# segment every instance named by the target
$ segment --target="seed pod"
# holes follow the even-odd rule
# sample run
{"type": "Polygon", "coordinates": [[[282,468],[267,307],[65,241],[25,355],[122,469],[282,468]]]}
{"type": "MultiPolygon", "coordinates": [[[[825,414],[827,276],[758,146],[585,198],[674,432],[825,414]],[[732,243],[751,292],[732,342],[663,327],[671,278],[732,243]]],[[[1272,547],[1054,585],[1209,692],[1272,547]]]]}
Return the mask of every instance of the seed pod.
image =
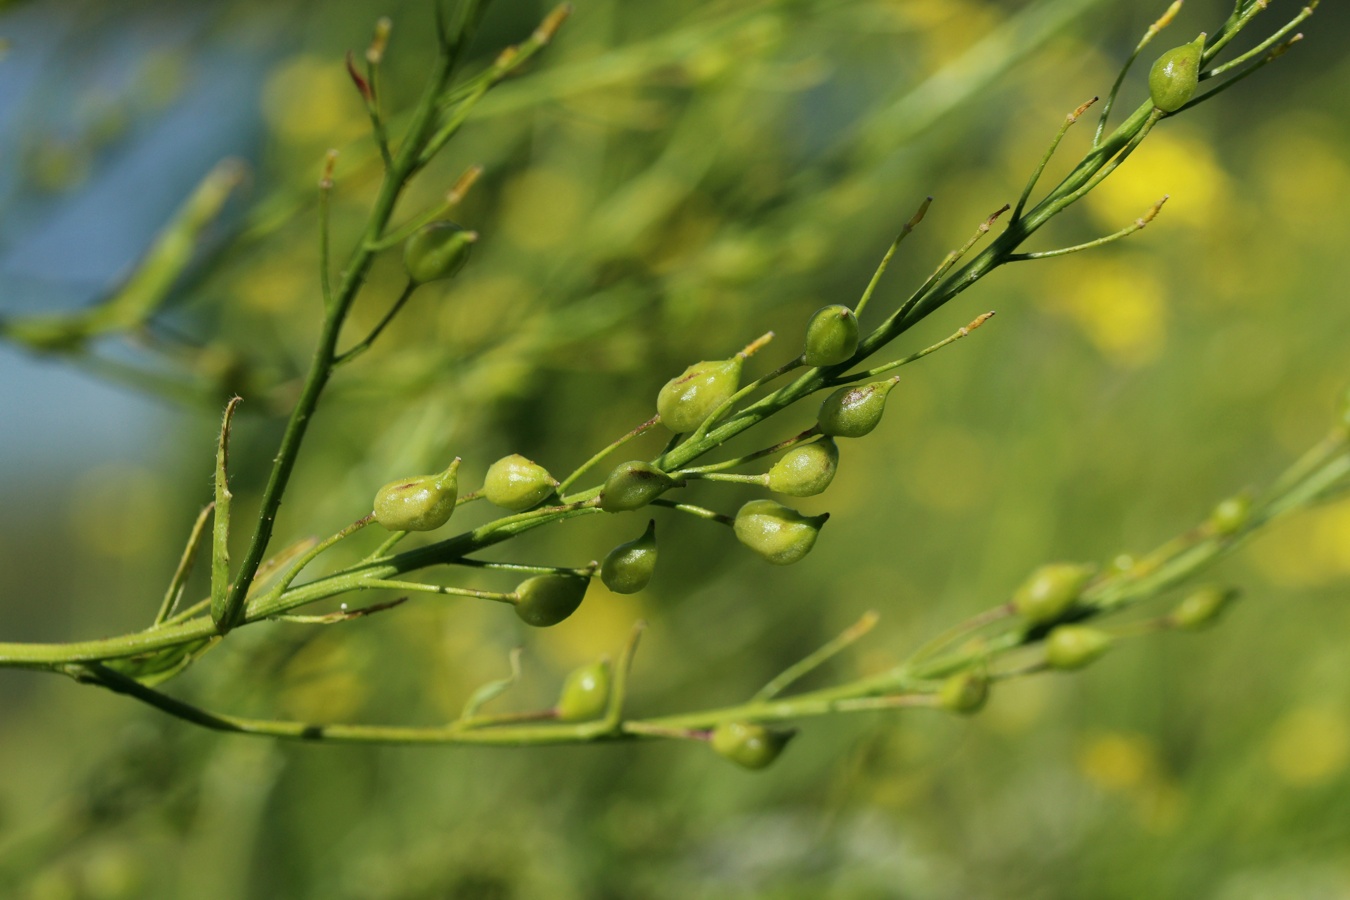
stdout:
{"type": "Polygon", "coordinates": [[[1057,670],[1075,670],[1085,667],[1106,653],[1113,641],[1112,636],[1098,629],[1074,625],[1061,625],[1053,629],[1045,639],[1046,664],[1057,670]]]}
{"type": "Polygon", "coordinates": [[[663,424],[674,433],[693,432],[712,412],[733,395],[739,386],[743,360],[738,354],[730,359],[698,362],[690,366],[680,375],[667,382],[658,393],[657,408],[663,424]]]}
{"type": "Polygon", "coordinates": [[[518,616],[527,624],[538,627],[546,627],[558,624],[570,616],[580,606],[591,580],[578,575],[560,574],[548,574],[533,577],[521,583],[515,591],[517,599],[515,610],[518,616]]]}
{"type": "Polygon", "coordinates": [[[626,594],[635,593],[645,588],[650,580],[657,561],[657,548],[655,538],[655,521],[650,520],[644,533],[635,540],[618,545],[608,553],[602,563],[600,572],[602,581],[608,589],[615,593],[626,594]]]}
{"type": "Polygon", "coordinates": [[[762,725],[742,722],[728,722],[717,725],[711,735],[710,742],[713,750],[723,757],[747,769],[756,770],[765,768],[777,758],[796,732],[791,730],[772,729],[762,725]]]}
{"type": "Polygon", "coordinates": [[[472,244],[478,240],[477,232],[468,230],[451,221],[440,221],[429,224],[415,233],[406,241],[404,249],[404,265],[409,278],[416,283],[425,283],[454,276],[467,262],[472,244]]]}
{"type": "Polygon", "coordinates": [[[831,437],[825,437],[820,440],[792,449],[772,466],[768,474],[768,487],[776,493],[802,497],[820,494],[829,486],[836,472],[839,456],[837,445],[831,437]]]}
{"type": "Polygon", "coordinates": [[[373,511],[375,520],[391,531],[429,531],[441,527],[448,521],[455,509],[457,497],[457,475],[460,459],[456,458],[445,471],[437,475],[416,476],[391,482],[380,488],[375,497],[373,511]]]}
{"type": "Polygon", "coordinates": [[[1186,630],[1199,630],[1214,623],[1222,612],[1238,597],[1238,591],[1231,588],[1224,588],[1210,585],[1198,588],[1183,599],[1168,616],[1168,620],[1173,627],[1186,630]]]}
{"type": "Polygon", "coordinates": [[[565,679],[556,708],[558,719],[564,721],[586,721],[598,718],[606,711],[611,687],[611,675],[609,662],[602,660],[573,670],[565,679]]]}
{"type": "Polygon", "coordinates": [[[1035,571],[1016,591],[1012,601],[1016,611],[1031,623],[1044,624],[1058,620],[1077,600],[1094,573],[1093,567],[1066,563],[1056,563],[1043,566],[1035,571]]]}
{"type": "Polygon", "coordinates": [[[488,468],[483,489],[485,497],[494,505],[513,511],[523,511],[534,507],[551,494],[558,483],[545,468],[518,454],[512,454],[496,461],[488,468]]]}
{"type": "Polygon", "coordinates": [[[1172,49],[1162,54],[1152,66],[1148,79],[1151,99],[1155,107],[1167,113],[1175,112],[1187,103],[1196,92],[1206,35],[1202,32],[1195,41],[1172,49]]]}
{"type": "Polygon", "coordinates": [[[822,433],[829,436],[857,438],[870,433],[879,423],[883,414],[887,395],[897,382],[893,378],[861,386],[840,388],[824,400],[818,413],[818,425],[822,433]]]}
{"type": "Polygon", "coordinates": [[[1239,494],[1221,501],[1211,513],[1208,522],[1209,529],[1218,536],[1227,537],[1238,533],[1250,520],[1252,501],[1248,494],[1239,494]]]}
{"type": "Polygon", "coordinates": [[[738,511],[734,521],[734,531],[738,540],[769,562],[776,565],[787,565],[802,559],[813,547],[820,529],[829,517],[828,513],[815,516],[805,516],[797,511],[769,500],[762,499],[748,502],[738,511]]]}
{"type": "Polygon", "coordinates": [[[630,461],[622,464],[615,468],[607,478],[599,497],[599,507],[606,512],[619,512],[635,510],[644,507],[661,494],[673,487],[678,486],[679,482],[663,471],[648,463],[640,461],[630,461]]]}
{"type": "Polygon", "coordinates": [[[982,709],[987,700],[989,692],[989,679],[983,670],[964,672],[947,678],[943,683],[938,693],[938,701],[941,708],[961,714],[972,714],[982,709]]]}
{"type": "Polygon", "coordinates": [[[856,351],[859,339],[859,327],[857,317],[849,307],[841,305],[829,305],[815,312],[808,323],[803,356],[803,362],[808,366],[816,367],[836,365],[850,359],[856,351]]]}

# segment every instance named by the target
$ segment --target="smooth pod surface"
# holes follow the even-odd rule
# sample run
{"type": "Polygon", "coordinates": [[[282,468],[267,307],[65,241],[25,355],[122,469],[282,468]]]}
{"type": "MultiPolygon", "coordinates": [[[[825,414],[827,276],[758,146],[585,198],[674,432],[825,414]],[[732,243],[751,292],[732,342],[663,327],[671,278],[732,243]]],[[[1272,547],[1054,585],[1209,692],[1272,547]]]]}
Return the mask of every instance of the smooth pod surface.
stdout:
{"type": "Polygon", "coordinates": [[[493,462],[486,473],[483,491],[488,501],[499,507],[513,511],[525,511],[537,505],[552,493],[558,483],[545,468],[519,454],[513,454],[493,462]]]}
{"type": "Polygon", "coordinates": [[[450,221],[441,221],[429,224],[410,236],[404,245],[404,265],[409,278],[416,283],[424,283],[452,277],[467,263],[472,245],[477,241],[478,234],[450,221]]]}
{"type": "Polygon", "coordinates": [[[608,475],[599,497],[599,507],[606,512],[632,511],[643,507],[679,483],[667,473],[646,462],[640,461],[631,461],[619,465],[608,475]]]}
{"type": "Polygon", "coordinates": [[[1186,630],[1198,630],[1213,624],[1224,611],[1238,597],[1238,591],[1230,588],[1208,585],[1197,588],[1185,597],[1169,615],[1170,622],[1174,627],[1186,630]]]}
{"type": "Polygon", "coordinates": [[[839,459],[838,446],[832,438],[825,437],[817,441],[794,448],[773,465],[768,474],[768,488],[776,493],[801,497],[818,495],[827,489],[836,473],[839,459]]]}
{"type": "Polygon", "coordinates": [[[824,307],[815,312],[808,323],[802,361],[808,366],[817,367],[837,365],[851,358],[856,351],[859,339],[859,327],[857,317],[849,307],[837,304],[824,307]]]}
{"type": "Polygon", "coordinates": [[[533,577],[521,583],[516,590],[517,601],[514,609],[521,620],[534,627],[547,627],[558,624],[570,616],[581,605],[591,579],[575,575],[561,574],[548,574],[533,577]]]}
{"type": "Polygon", "coordinates": [[[1202,33],[1195,41],[1172,49],[1164,53],[1156,60],[1151,68],[1148,79],[1151,100],[1156,108],[1168,113],[1175,112],[1191,100],[1197,89],[1206,35],[1202,33]]]}
{"type": "Polygon", "coordinates": [[[574,669],[565,679],[556,708],[558,720],[567,721],[588,721],[598,718],[605,712],[610,694],[611,674],[609,663],[604,660],[574,669]]]}
{"type": "Polygon", "coordinates": [[[695,363],[662,387],[657,397],[657,409],[663,424],[673,433],[686,433],[694,431],[721,405],[735,393],[739,386],[743,362],[739,355],[728,359],[695,363]]]}
{"type": "Polygon", "coordinates": [[[645,588],[651,579],[657,560],[657,547],[655,537],[655,521],[651,520],[643,534],[634,540],[618,545],[608,553],[602,563],[600,572],[602,581],[608,589],[615,593],[624,594],[635,593],[645,588]]]}
{"type": "Polygon", "coordinates": [[[738,540],[768,562],[777,565],[787,565],[799,561],[812,549],[821,528],[828,518],[828,513],[815,516],[806,516],[795,510],[769,500],[753,500],[741,507],[734,520],[734,531],[738,540]]]}
{"type": "Polygon", "coordinates": [[[1075,670],[1085,667],[1105,654],[1113,642],[1112,636],[1096,628],[1074,625],[1061,625],[1053,629],[1046,638],[1046,662],[1051,668],[1061,670],[1075,670]]]}
{"type": "Polygon", "coordinates": [[[721,756],[747,769],[756,770],[765,768],[777,759],[793,735],[792,731],[772,729],[762,725],[739,722],[729,722],[718,725],[713,731],[710,738],[711,747],[721,756]]]}
{"type": "Polygon", "coordinates": [[[430,531],[441,527],[448,521],[455,509],[457,498],[457,472],[460,461],[457,457],[447,470],[437,475],[415,476],[390,482],[378,490],[373,505],[373,514],[376,521],[390,531],[430,531]]]}
{"type": "Polygon", "coordinates": [[[887,395],[897,382],[892,379],[860,386],[848,386],[838,389],[823,401],[818,413],[817,422],[821,432],[827,436],[856,438],[864,436],[876,428],[883,415],[887,395]]]}
{"type": "Polygon", "coordinates": [[[1013,604],[1016,611],[1032,623],[1043,624],[1057,620],[1074,604],[1093,575],[1095,570],[1089,566],[1066,563],[1052,563],[1039,568],[1018,588],[1013,597],[1013,604]]]}

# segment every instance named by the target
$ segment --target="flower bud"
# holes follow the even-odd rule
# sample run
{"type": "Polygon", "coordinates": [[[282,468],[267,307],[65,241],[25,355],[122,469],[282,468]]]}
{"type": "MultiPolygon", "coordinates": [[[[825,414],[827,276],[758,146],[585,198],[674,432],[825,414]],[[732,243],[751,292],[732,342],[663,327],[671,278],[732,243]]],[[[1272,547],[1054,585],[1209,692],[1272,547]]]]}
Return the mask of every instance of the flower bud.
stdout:
{"type": "Polygon", "coordinates": [[[589,578],[567,574],[549,574],[532,577],[517,586],[515,610],[519,618],[530,625],[538,627],[552,626],[568,618],[581,604],[590,582],[589,578]]]}
{"type": "Polygon", "coordinates": [[[1252,503],[1250,495],[1239,494],[1222,501],[1213,509],[1208,521],[1209,529],[1216,535],[1224,537],[1232,536],[1243,529],[1250,519],[1252,503]]]}
{"type": "Polygon", "coordinates": [[[602,581],[608,589],[615,593],[624,594],[636,593],[646,587],[653,573],[657,559],[657,548],[655,538],[655,521],[650,520],[644,533],[635,540],[618,545],[603,560],[600,571],[602,581]]]}
{"type": "Polygon", "coordinates": [[[441,527],[448,521],[455,509],[457,497],[457,475],[460,459],[456,458],[445,471],[437,475],[416,476],[391,482],[380,488],[375,497],[373,512],[375,520],[391,531],[429,531],[441,527]]]}
{"type": "Polygon", "coordinates": [[[1093,567],[1066,563],[1047,564],[1038,569],[1015,591],[1012,602],[1016,611],[1032,624],[1046,624],[1059,619],[1077,600],[1094,573],[1093,567]]]}
{"type": "Polygon", "coordinates": [[[828,513],[815,516],[805,516],[797,511],[769,500],[760,499],[747,502],[738,512],[734,521],[734,531],[738,540],[769,562],[776,565],[786,565],[798,561],[810,551],[816,540],[820,529],[829,517],[828,513]]]}
{"type": "Polygon", "coordinates": [[[657,400],[657,409],[663,423],[671,432],[682,433],[692,432],[707,419],[709,415],[735,393],[740,381],[743,359],[738,355],[729,359],[695,363],[661,388],[657,400]]]}
{"type": "Polygon", "coordinates": [[[829,305],[815,312],[807,325],[803,362],[808,366],[817,367],[837,365],[851,358],[856,351],[859,339],[859,327],[857,317],[849,307],[841,305],[829,305]]]}
{"type": "Polygon", "coordinates": [[[1186,630],[1199,630],[1214,623],[1222,612],[1238,597],[1238,590],[1213,586],[1204,586],[1197,589],[1184,598],[1167,617],[1173,627],[1186,630]]]}
{"type": "Polygon", "coordinates": [[[1202,33],[1195,41],[1163,53],[1155,62],[1150,71],[1148,80],[1151,99],[1155,107],[1167,113],[1174,112],[1189,102],[1197,90],[1199,73],[1206,36],[1202,33]]]}
{"type": "Polygon", "coordinates": [[[440,221],[429,224],[412,235],[405,243],[404,254],[405,269],[410,279],[416,283],[425,283],[454,276],[467,262],[472,244],[478,240],[477,232],[468,230],[453,222],[440,221]]]}
{"type": "Polygon", "coordinates": [[[712,731],[710,742],[713,750],[723,757],[745,768],[755,770],[765,768],[777,758],[796,732],[791,730],[772,729],[761,725],[742,722],[729,722],[720,724],[712,731]]]}
{"type": "Polygon", "coordinates": [[[1049,667],[1060,670],[1074,670],[1083,668],[1102,656],[1110,647],[1113,641],[1112,636],[1096,628],[1073,625],[1062,625],[1054,628],[1047,637],[1045,642],[1046,662],[1049,667]]]}
{"type": "Polygon", "coordinates": [[[824,400],[818,413],[818,425],[822,433],[829,436],[857,438],[870,433],[879,423],[883,414],[887,395],[897,382],[893,378],[861,386],[841,387],[824,400]]]}
{"type": "Polygon", "coordinates": [[[512,454],[496,461],[489,467],[485,479],[483,491],[489,502],[505,509],[515,511],[525,511],[537,505],[553,492],[558,483],[542,466],[518,454],[512,454]]]}
{"type": "Polygon", "coordinates": [[[961,714],[972,714],[982,709],[987,700],[989,692],[989,678],[983,670],[965,672],[946,678],[938,692],[938,703],[941,708],[961,714]]]}
{"type": "Polygon", "coordinates": [[[606,711],[611,687],[611,675],[609,662],[603,660],[573,670],[565,679],[556,708],[558,719],[564,721],[586,721],[598,718],[606,711]]]}
{"type": "Polygon", "coordinates": [[[830,484],[836,472],[839,455],[837,445],[831,437],[825,437],[820,440],[792,449],[773,465],[768,474],[768,486],[773,492],[794,496],[812,496],[823,492],[830,484]]]}
{"type": "Polygon", "coordinates": [[[648,463],[640,461],[630,461],[622,464],[615,468],[607,478],[599,497],[599,508],[608,512],[619,512],[635,510],[644,507],[661,494],[673,487],[678,486],[679,482],[663,471],[648,463]]]}

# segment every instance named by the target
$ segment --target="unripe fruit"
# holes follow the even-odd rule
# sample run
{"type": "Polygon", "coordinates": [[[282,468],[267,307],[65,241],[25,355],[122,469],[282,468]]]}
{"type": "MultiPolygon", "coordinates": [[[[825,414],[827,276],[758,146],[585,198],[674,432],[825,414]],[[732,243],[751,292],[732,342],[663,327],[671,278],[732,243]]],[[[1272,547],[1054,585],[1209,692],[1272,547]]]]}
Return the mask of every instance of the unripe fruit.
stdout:
{"type": "Polygon", "coordinates": [[[1202,33],[1195,41],[1163,53],[1152,66],[1148,79],[1151,99],[1155,107],[1167,113],[1174,112],[1189,102],[1196,92],[1206,35],[1202,33]]]}
{"type": "Polygon", "coordinates": [[[478,234],[450,221],[441,221],[428,224],[407,239],[404,249],[404,265],[409,278],[415,283],[425,283],[454,276],[467,262],[472,245],[478,238],[478,234]]]}
{"type": "Polygon", "coordinates": [[[818,425],[822,433],[829,436],[857,438],[870,433],[879,423],[883,414],[887,395],[897,382],[893,378],[861,386],[840,388],[824,400],[818,413],[818,425]]]}
{"type": "Polygon", "coordinates": [[[712,748],[721,756],[747,769],[756,770],[767,767],[778,757],[795,732],[790,730],[771,729],[762,725],[740,722],[729,722],[718,725],[711,734],[710,741],[712,748]]]}
{"type": "Polygon", "coordinates": [[[1243,529],[1250,519],[1252,502],[1250,496],[1243,493],[1226,499],[1218,504],[1211,514],[1208,522],[1210,530],[1216,535],[1226,537],[1233,535],[1243,529]]]}
{"type": "Polygon", "coordinates": [[[805,516],[797,511],[769,500],[760,499],[747,502],[738,512],[734,521],[734,531],[738,540],[769,562],[776,565],[786,565],[796,562],[806,555],[814,545],[820,529],[829,517],[828,513],[815,516],[805,516]]]}
{"type": "Polygon", "coordinates": [[[534,507],[551,494],[558,483],[542,466],[518,454],[513,454],[496,461],[489,467],[485,479],[483,491],[487,499],[495,505],[513,511],[523,511],[534,507]]]}
{"type": "Polygon", "coordinates": [[[610,591],[622,594],[636,593],[646,587],[653,573],[657,560],[657,548],[655,538],[655,521],[651,520],[643,534],[635,540],[618,545],[603,560],[600,572],[602,581],[610,591]]]}
{"type": "Polygon", "coordinates": [[[672,379],[660,390],[657,400],[657,409],[663,424],[672,432],[685,433],[694,431],[720,406],[735,393],[739,385],[744,360],[739,355],[725,360],[699,362],[690,366],[680,375],[672,379]]]}
{"type": "Polygon", "coordinates": [[[552,626],[568,618],[580,605],[586,593],[591,579],[580,576],[564,574],[549,574],[532,577],[517,586],[515,610],[519,618],[530,625],[538,627],[552,626]]]}
{"type": "Polygon", "coordinates": [[[820,440],[792,449],[771,468],[768,474],[768,488],[774,492],[794,496],[812,496],[823,492],[830,484],[836,472],[839,456],[837,445],[831,437],[825,437],[820,440]]]}
{"type": "Polygon", "coordinates": [[[818,367],[835,365],[850,359],[856,351],[859,339],[859,327],[857,317],[849,307],[841,305],[829,305],[815,312],[807,325],[803,362],[808,366],[818,367]]]}
{"type": "Polygon", "coordinates": [[[558,719],[564,721],[586,721],[598,718],[606,711],[611,687],[611,675],[609,662],[603,660],[576,669],[569,674],[564,681],[556,709],[558,719]]]}
{"type": "Polygon", "coordinates": [[[1016,591],[1012,602],[1016,611],[1032,624],[1045,624],[1059,619],[1077,600],[1094,573],[1093,567],[1078,564],[1056,563],[1043,566],[1035,571],[1016,591]]]}
{"type": "Polygon", "coordinates": [[[1098,629],[1074,625],[1062,625],[1053,629],[1045,639],[1046,665],[1059,670],[1075,670],[1085,667],[1106,653],[1113,641],[1112,636],[1098,629]]]}
{"type": "Polygon", "coordinates": [[[457,497],[457,471],[461,460],[457,457],[445,471],[437,475],[416,476],[391,482],[380,488],[375,497],[373,512],[375,520],[391,531],[427,531],[439,528],[448,521],[455,509],[457,497]]]}
{"type": "Polygon", "coordinates": [[[640,461],[630,461],[622,464],[615,468],[607,478],[599,497],[599,507],[606,512],[621,512],[634,510],[644,507],[661,494],[678,485],[678,481],[665,472],[648,463],[640,461]]]}
{"type": "Polygon", "coordinates": [[[1238,590],[1213,586],[1204,586],[1197,589],[1184,598],[1170,614],[1167,620],[1176,628],[1187,630],[1198,630],[1213,624],[1219,616],[1238,596],[1238,590]]]}
{"type": "Polygon", "coordinates": [[[984,671],[968,671],[947,678],[943,683],[938,693],[938,701],[941,708],[957,713],[972,714],[979,711],[986,703],[989,692],[989,679],[984,671]]]}

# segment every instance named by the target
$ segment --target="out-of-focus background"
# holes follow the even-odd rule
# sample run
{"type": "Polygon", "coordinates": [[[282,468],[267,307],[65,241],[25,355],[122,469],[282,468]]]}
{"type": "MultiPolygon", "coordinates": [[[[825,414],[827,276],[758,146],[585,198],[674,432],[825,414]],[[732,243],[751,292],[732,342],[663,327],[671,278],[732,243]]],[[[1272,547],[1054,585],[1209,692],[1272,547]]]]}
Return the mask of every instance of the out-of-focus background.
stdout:
{"type": "MultiPolygon", "coordinates": [[[[1245,589],[1244,600],[1215,631],[1132,640],[1085,673],[1009,683],[972,720],[919,711],[814,720],[769,771],[745,774],[700,747],[670,744],[515,750],[303,747],[201,732],[124,699],[44,674],[0,671],[0,895],[25,898],[591,898],[1350,897],[1350,605],[1350,504],[1306,513],[1248,547],[1214,574],[1245,589]]],[[[814,681],[883,669],[940,629],[1003,599],[1035,564],[1141,552],[1196,523],[1220,497],[1266,481],[1323,433],[1349,376],[1347,12],[1326,4],[1295,51],[1213,103],[1161,125],[1121,171],[1037,240],[1046,249],[1124,227],[1166,192],[1172,200],[1148,230],[1100,251],[1001,270],[904,339],[907,352],[992,309],[1000,316],[974,336],[908,370],[875,434],[846,444],[835,485],[801,507],[834,514],[813,554],[791,569],[768,568],[710,525],[664,517],[660,570],[647,592],[626,598],[599,591],[564,625],[530,632],[493,604],[414,601],[391,613],[319,631],[291,625],[245,628],[168,690],[239,713],[347,721],[444,721],[522,645],[525,677],[501,708],[548,705],[567,670],[618,648],[636,618],[651,623],[634,672],[633,710],[648,714],[732,703],[872,608],[882,624],[814,681]]],[[[854,302],[891,239],[925,194],[937,200],[892,267],[871,309],[891,309],[994,208],[1013,199],[1065,113],[1106,89],[1160,6],[1072,0],[798,0],[790,3],[582,0],[553,47],[482,103],[472,123],[415,185],[408,209],[433,201],[469,163],[487,168],[458,217],[484,236],[461,278],[419,293],[376,350],[338,377],[312,432],[279,524],[279,541],[332,532],[367,509],[374,486],[462,455],[467,485],[509,451],[564,472],[651,413],[657,387],[693,360],[724,357],[771,328],[764,370],[792,354],[805,317],[826,302],[854,302]]],[[[244,159],[250,172],[148,339],[101,341],[97,361],[0,349],[0,638],[56,641],[125,631],[148,623],[209,485],[218,409],[231,390],[246,398],[232,453],[239,515],[251,511],[318,322],[314,190],[324,150],[339,146],[334,246],[349,248],[376,184],[367,119],[341,63],[383,13],[395,22],[383,87],[394,111],[413,103],[430,56],[430,0],[9,4],[0,113],[0,315],[80,308],[110,289],[205,172],[226,156],[244,159]]],[[[640,532],[644,517],[567,524],[502,548],[501,558],[579,565],[640,532]]],[[[501,0],[489,11],[467,72],[527,35],[547,7],[501,0]]],[[[1154,52],[1218,27],[1231,3],[1192,2],[1129,78],[1119,109],[1134,108],[1154,52]]],[[[355,320],[372,324],[402,284],[396,254],[378,264],[355,320]]],[[[1050,179],[1086,148],[1092,115],[1067,137],[1050,179]]],[[[700,500],[729,512],[751,494],[708,486],[700,500]]],[[[1251,32],[1263,36],[1298,9],[1276,1],[1251,32]]]]}

